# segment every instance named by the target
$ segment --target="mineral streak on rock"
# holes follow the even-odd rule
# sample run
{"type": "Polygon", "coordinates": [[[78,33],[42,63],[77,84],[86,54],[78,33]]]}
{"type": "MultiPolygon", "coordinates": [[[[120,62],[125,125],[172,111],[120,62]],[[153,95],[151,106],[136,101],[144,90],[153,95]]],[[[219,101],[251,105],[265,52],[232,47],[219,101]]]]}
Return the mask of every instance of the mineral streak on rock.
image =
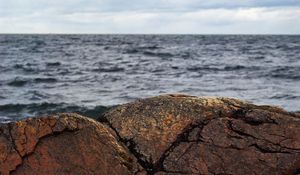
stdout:
{"type": "Polygon", "coordinates": [[[0,128],[0,175],[15,174],[132,174],[135,170],[136,166],[134,159],[125,147],[118,143],[115,138],[107,127],[93,120],[74,114],[59,114],[61,115],[38,118],[34,118],[7,124],[3,124],[0,128]]]}
{"type": "Polygon", "coordinates": [[[104,118],[100,118],[99,120],[108,124],[117,134],[119,138],[129,149],[144,169],[140,174],[296,174],[300,167],[300,118],[295,114],[288,113],[280,108],[271,106],[258,106],[234,99],[227,98],[207,97],[196,97],[181,95],[165,95],[141,100],[120,106],[113,109],[106,113],[104,118]]]}
{"type": "Polygon", "coordinates": [[[107,174],[195,174],[213,175],[220,174],[241,175],[239,174],[260,175],[278,174],[295,175],[300,172],[300,118],[298,114],[287,112],[280,108],[271,106],[258,106],[235,99],[215,97],[198,97],[182,95],[164,95],[140,100],[113,108],[103,116],[99,118],[99,122],[74,114],[62,114],[39,118],[34,118],[7,124],[0,125],[0,174],[107,174]]]}

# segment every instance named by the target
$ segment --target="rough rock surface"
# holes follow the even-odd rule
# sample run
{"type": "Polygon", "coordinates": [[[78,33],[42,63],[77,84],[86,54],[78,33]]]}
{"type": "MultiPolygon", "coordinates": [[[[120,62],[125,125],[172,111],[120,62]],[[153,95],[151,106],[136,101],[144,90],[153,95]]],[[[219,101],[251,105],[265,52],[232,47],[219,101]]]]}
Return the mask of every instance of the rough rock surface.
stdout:
{"type": "Polygon", "coordinates": [[[130,174],[134,173],[136,164],[134,159],[125,147],[116,140],[109,128],[93,120],[74,114],[59,114],[61,115],[39,118],[29,119],[13,123],[3,124],[0,128],[0,175],[15,174],[26,174],[30,175],[35,174],[95,174],[130,174]]]}
{"type": "Polygon", "coordinates": [[[107,113],[104,118],[100,118],[99,120],[108,124],[116,133],[119,138],[129,149],[132,154],[137,158],[139,163],[144,169],[136,174],[243,174],[295,174],[299,173],[300,163],[300,118],[294,114],[289,113],[277,107],[265,106],[258,106],[234,99],[210,97],[201,98],[182,95],[168,95],[145,99],[117,107],[107,113]]]}
{"type": "Polygon", "coordinates": [[[99,122],[74,114],[62,114],[39,118],[34,118],[7,124],[0,124],[0,175],[15,174],[148,174],[208,174],[212,175],[222,174],[238,175],[242,174],[257,175],[282,174],[291,175],[300,173],[300,118],[298,114],[290,113],[277,107],[267,106],[258,106],[234,99],[211,97],[197,97],[181,95],[166,95],[141,100],[116,107],[107,112],[104,116],[99,118],[99,122]]]}

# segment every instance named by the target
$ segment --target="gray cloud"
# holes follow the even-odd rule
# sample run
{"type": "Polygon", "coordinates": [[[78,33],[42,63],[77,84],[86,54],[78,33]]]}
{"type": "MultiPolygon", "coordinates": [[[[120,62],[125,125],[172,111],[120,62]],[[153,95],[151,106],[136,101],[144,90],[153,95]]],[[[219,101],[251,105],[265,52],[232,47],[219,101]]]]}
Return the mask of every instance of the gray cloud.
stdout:
{"type": "Polygon", "coordinates": [[[132,0],[128,1],[120,0],[88,0],[90,1],[76,0],[16,0],[9,1],[0,0],[0,32],[3,33],[264,33],[269,34],[278,33],[297,34],[300,30],[300,0],[288,0],[284,1],[276,0],[243,0],[238,1],[226,0],[213,0],[209,1],[199,0],[132,0]]]}
{"type": "Polygon", "coordinates": [[[58,12],[64,13],[81,12],[93,12],[97,11],[106,12],[129,11],[186,11],[203,9],[212,8],[235,8],[258,7],[299,6],[300,6],[300,0],[256,0],[241,0],[237,1],[227,0],[162,0],[126,0],[128,1],[120,0],[53,0],[10,0],[12,1],[4,0],[0,0],[0,12],[4,12],[13,14],[22,13],[29,13],[35,11],[45,11],[52,10],[58,12]]]}

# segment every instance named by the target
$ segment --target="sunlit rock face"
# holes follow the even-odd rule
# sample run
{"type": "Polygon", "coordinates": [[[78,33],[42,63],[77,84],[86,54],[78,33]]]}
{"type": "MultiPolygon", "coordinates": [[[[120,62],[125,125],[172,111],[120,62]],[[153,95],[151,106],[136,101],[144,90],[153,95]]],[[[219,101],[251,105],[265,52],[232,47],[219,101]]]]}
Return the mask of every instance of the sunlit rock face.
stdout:
{"type": "Polygon", "coordinates": [[[247,174],[296,174],[300,167],[300,120],[299,116],[287,112],[277,107],[271,106],[258,106],[235,99],[228,98],[206,97],[196,97],[181,95],[166,95],[140,100],[114,108],[107,113],[104,118],[99,119],[108,124],[117,134],[120,139],[130,150],[144,169],[141,173],[148,174],[247,174]]]}
{"type": "Polygon", "coordinates": [[[109,128],[93,120],[74,114],[62,114],[58,115],[39,118],[34,118],[8,124],[1,126],[0,135],[0,175],[13,174],[76,174],[132,174],[135,170],[134,156],[132,157],[127,148],[118,143],[115,137],[112,133],[109,128]]]}
{"type": "Polygon", "coordinates": [[[15,174],[237,174],[296,174],[300,172],[300,118],[298,114],[286,112],[280,108],[272,106],[258,106],[235,99],[216,97],[198,97],[182,95],[165,95],[140,100],[112,108],[96,121],[76,114],[66,113],[37,118],[33,118],[6,124],[0,124],[0,175],[15,174]]]}

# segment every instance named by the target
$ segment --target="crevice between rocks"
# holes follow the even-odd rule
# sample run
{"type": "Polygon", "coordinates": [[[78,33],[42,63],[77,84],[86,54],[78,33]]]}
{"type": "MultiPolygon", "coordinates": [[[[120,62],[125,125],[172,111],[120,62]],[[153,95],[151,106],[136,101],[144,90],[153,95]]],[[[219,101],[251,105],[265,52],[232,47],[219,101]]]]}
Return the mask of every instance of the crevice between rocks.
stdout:
{"type": "Polygon", "coordinates": [[[22,156],[16,147],[16,145],[14,139],[12,137],[11,132],[11,128],[9,128],[10,135],[12,139],[14,147],[14,148],[17,152],[22,160],[20,164],[16,166],[16,168],[15,169],[10,171],[9,174],[14,174],[14,172],[16,172],[18,168],[20,168],[23,164],[24,160],[33,154],[34,154],[35,151],[38,146],[41,142],[43,140],[47,138],[52,137],[58,136],[62,134],[67,132],[72,133],[73,133],[80,130],[81,129],[74,129],[66,128],[61,131],[53,131],[49,134],[47,134],[39,138],[32,151],[22,156]]]}
{"type": "MultiPolygon", "coordinates": [[[[198,134],[197,143],[202,142],[201,136],[200,134],[205,125],[209,123],[207,122],[199,123],[192,124],[188,126],[184,129],[182,133],[178,134],[175,140],[171,144],[162,154],[160,158],[154,165],[155,169],[154,170],[155,173],[160,171],[165,172],[167,172],[164,167],[163,164],[166,159],[174,150],[174,149],[180,145],[180,143],[186,142],[190,143],[194,143],[196,141],[190,141],[188,137],[189,137],[190,134],[194,129],[199,128],[200,130],[198,134]]],[[[184,173],[186,172],[181,172],[184,173]]]]}
{"type": "MultiPolygon", "coordinates": [[[[272,124],[279,125],[280,123],[273,118],[267,115],[262,118],[251,118],[252,113],[252,109],[263,110],[261,111],[272,112],[269,107],[261,107],[253,105],[247,106],[242,106],[236,105],[227,101],[223,101],[229,106],[231,106],[232,113],[227,114],[220,111],[214,114],[218,117],[209,118],[203,121],[199,121],[189,125],[182,131],[170,145],[161,155],[157,162],[151,162],[145,159],[146,156],[141,153],[137,150],[138,146],[133,139],[122,138],[117,130],[104,115],[100,118],[98,118],[98,121],[107,125],[114,131],[118,138],[117,139],[121,142],[127,147],[129,151],[137,160],[137,161],[147,173],[147,174],[152,175],[158,172],[162,172],[171,173],[163,166],[164,162],[167,158],[174,150],[177,147],[183,142],[194,143],[199,143],[204,142],[201,137],[201,133],[204,127],[208,124],[213,120],[217,119],[226,118],[230,119],[227,125],[228,129],[238,134],[238,139],[246,139],[250,137],[255,140],[259,140],[267,142],[274,145],[274,144],[267,140],[263,140],[262,138],[258,138],[250,134],[241,131],[234,128],[231,123],[232,119],[240,120],[246,124],[253,126],[257,126],[265,124],[272,124]],[[191,132],[196,128],[200,129],[197,140],[189,140],[188,138],[191,132]],[[251,114],[251,115],[247,117],[246,114],[251,114]]],[[[260,152],[263,153],[275,153],[290,154],[296,150],[284,148],[283,150],[275,150],[263,148],[256,143],[253,143],[247,146],[249,147],[247,148],[254,147],[260,152]]],[[[241,148],[235,147],[226,147],[230,149],[235,149],[242,150],[241,148]]],[[[176,172],[171,172],[173,173],[184,174],[187,172],[176,172]]],[[[282,114],[287,115],[283,111],[282,114]]],[[[257,115],[254,112],[253,115],[257,115]]],[[[277,145],[274,146],[280,146],[279,144],[277,145]]],[[[135,172],[137,173],[141,171],[135,172]]]]}
{"type": "MultiPolygon", "coordinates": [[[[99,122],[105,124],[114,131],[117,137],[117,140],[124,144],[132,155],[135,157],[138,162],[144,169],[147,173],[151,173],[153,169],[153,164],[144,159],[144,155],[140,153],[136,150],[136,144],[132,139],[128,139],[122,138],[116,128],[114,128],[110,122],[104,117],[100,117],[102,118],[98,119],[99,122]]],[[[138,173],[137,171],[135,174],[138,173]]]]}
{"type": "MultiPolygon", "coordinates": [[[[180,145],[180,143],[185,142],[189,142],[193,143],[196,141],[190,141],[188,138],[190,134],[194,129],[199,128],[200,128],[200,132],[201,132],[204,127],[204,126],[208,124],[210,120],[204,121],[189,125],[179,134],[177,136],[175,140],[170,145],[161,155],[158,161],[154,163],[152,163],[146,160],[145,156],[137,150],[136,151],[137,145],[133,140],[134,139],[126,139],[121,137],[116,128],[114,128],[107,118],[103,117],[98,120],[98,121],[107,125],[114,131],[118,138],[117,139],[124,144],[137,160],[138,162],[144,169],[149,175],[153,175],[158,172],[174,173],[179,174],[188,174],[187,172],[171,171],[165,170],[163,164],[165,160],[176,147],[180,145]]],[[[198,134],[198,138],[197,142],[202,142],[200,133],[198,134]]]]}
{"type": "Polygon", "coordinates": [[[22,160],[22,156],[18,149],[16,147],[15,139],[13,138],[12,133],[12,123],[8,123],[8,130],[9,136],[13,146],[13,148],[19,156],[22,160]]]}
{"type": "MultiPolygon", "coordinates": [[[[231,116],[224,116],[221,114],[217,115],[220,117],[211,118],[204,121],[199,122],[199,121],[194,124],[191,124],[186,127],[180,134],[178,134],[176,138],[170,145],[161,155],[158,161],[153,163],[150,162],[146,160],[145,156],[137,150],[136,151],[137,145],[133,140],[134,139],[126,139],[121,137],[118,132],[116,128],[114,128],[107,118],[105,116],[100,118],[99,122],[103,123],[109,126],[116,134],[118,138],[118,140],[124,144],[137,160],[139,164],[143,167],[147,174],[152,175],[158,172],[167,172],[169,171],[164,168],[163,164],[166,159],[172,152],[176,147],[180,145],[180,143],[186,142],[191,143],[199,143],[204,141],[201,138],[201,132],[206,125],[213,120],[227,117],[236,119],[241,120],[246,123],[251,125],[255,125],[264,123],[264,121],[260,123],[255,123],[247,122],[243,116],[239,115],[240,116],[234,116],[237,114],[235,113],[231,116]],[[192,141],[188,139],[189,136],[192,131],[197,128],[201,129],[200,130],[198,134],[198,137],[196,141],[192,141]]],[[[236,130],[232,127],[232,123],[229,122],[228,127],[231,130],[241,136],[241,140],[245,137],[251,137],[254,139],[259,139],[249,134],[241,132],[237,130],[236,130]]],[[[266,152],[269,150],[264,150],[261,148],[256,144],[256,148],[260,151],[262,152],[266,152]]],[[[239,149],[234,147],[229,147],[229,148],[234,149],[239,149]]],[[[179,173],[183,174],[186,172],[176,172],[179,173]]],[[[239,110],[237,110],[237,112],[242,112],[239,110]]],[[[242,114],[245,115],[244,111],[242,114]]],[[[255,145],[251,145],[248,147],[253,146],[255,145]]],[[[283,153],[288,153],[286,152],[280,152],[283,153]]]]}
{"type": "Polygon", "coordinates": [[[228,129],[229,129],[239,135],[246,138],[250,138],[249,137],[257,141],[261,141],[265,143],[268,143],[275,147],[280,148],[275,150],[267,147],[263,147],[258,144],[256,143],[258,142],[253,143],[247,146],[249,147],[247,148],[254,147],[259,151],[262,153],[274,153],[291,154],[293,152],[299,151],[298,149],[294,149],[288,148],[282,146],[278,143],[274,143],[264,139],[256,137],[252,135],[241,131],[234,128],[232,122],[230,121],[228,121],[227,125],[228,129]]]}

